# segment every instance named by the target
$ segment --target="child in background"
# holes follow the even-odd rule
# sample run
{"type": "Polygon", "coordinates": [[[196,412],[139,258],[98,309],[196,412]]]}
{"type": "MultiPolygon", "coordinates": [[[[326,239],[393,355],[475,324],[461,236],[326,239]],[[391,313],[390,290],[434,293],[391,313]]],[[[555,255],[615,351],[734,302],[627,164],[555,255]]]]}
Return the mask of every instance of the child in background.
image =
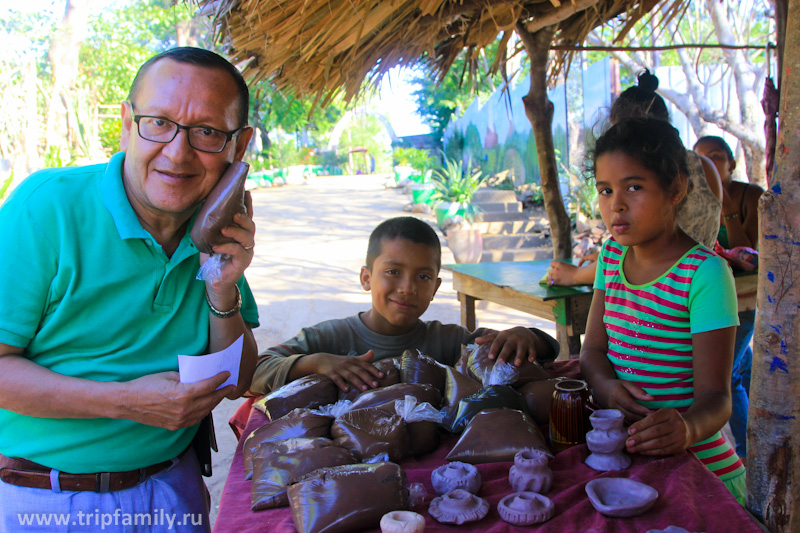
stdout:
{"type": "Polygon", "coordinates": [[[291,340],[261,352],[250,391],[257,394],[264,394],[300,377],[315,373],[329,376],[344,392],[353,387],[363,390],[377,386],[377,378],[384,377],[371,362],[401,355],[404,350],[416,349],[442,363],[453,366],[461,356],[461,345],[490,343],[490,357],[520,366],[525,360],[544,362],[553,361],[559,352],[558,343],[546,333],[534,328],[515,327],[501,332],[480,328],[472,332],[459,325],[445,325],[437,321],[423,322],[419,318],[427,309],[440,285],[441,247],[438,236],[428,224],[414,217],[397,217],[380,223],[370,236],[365,266],[361,268],[360,281],[363,289],[371,292],[372,306],[370,310],[348,318],[331,320],[304,329],[291,340]]]}
{"type": "Polygon", "coordinates": [[[744,505],[746,470],[720,431],[730,416],[730,378],[737,311],[734,281],[727,263],[687,235],[676,223],[676,212],[687,194],[687,155],[676,129],[664,121],[652,119],[627,119],[616,124],[597,140],[593,156],[593,167],[602,218],[612,235],[601,250],[581,360],[581,370],[590,385],[595,401],[604,407],[620,409],[630,424],[627,451],[647,455],[675,454],[691,449],[711,471],[718,475],[735,497],[744,505]]]}
{"type": "MultiPolygon", "coordinates": [[[[696,241],[712,249],[718,234],[722,196],[722,186],[719,175],[712,161],[693,151],[687,151],[689,170],[688,176],[690,184],[686,198],[678,212],[677,219],[678,225],[696,241]]],[[[610,111],[609,120],[612,125],[626,118],[654,118],[670,122],[669,110],[663,98],[655,92],[659,85],[659,79],[646,69],[638,77],[638,85],[627,88],[614,102],[610,111]]],[[[559,261],[552,261],[548,280],[551,285],[567,286],[594,283],[597,256],[595,252],[582,258],[578,266],[559,261]]]]}
{"type": "MultiPolygon", "coordinates": [[[[706,136],[699,139],[693,147],[696,152],[709,158],[717,168],[723,184],[723,201],[718,240],[722,248],[729,249],[740,247],[758,248],[758,202],[763,190],[759,185],[732,180],[732,173],[736,166],[735,158],[729,145],[719,136],[706,136]]],[[[749,402],[750,378],[753,352],[750,344],[753,336],[755,319],[755,310],[739,312],[739,326],[736,333],[732,377],[732,412],[730,422],[731,431],[736,441],[736,453],[743,459],[747,458],[746,431],[749,402]]]]}

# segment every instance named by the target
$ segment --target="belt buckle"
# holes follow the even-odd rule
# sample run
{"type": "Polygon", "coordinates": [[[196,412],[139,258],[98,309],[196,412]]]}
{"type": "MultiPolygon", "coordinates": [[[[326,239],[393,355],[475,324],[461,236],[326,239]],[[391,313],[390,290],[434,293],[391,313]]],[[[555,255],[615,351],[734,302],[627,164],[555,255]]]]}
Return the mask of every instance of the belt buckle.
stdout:
{"type": "Polygon", "coordinates": [[[103,493],[108,493],[110,486],[110,472],[102,472],[96,474],[96,492],[103,493]]]}

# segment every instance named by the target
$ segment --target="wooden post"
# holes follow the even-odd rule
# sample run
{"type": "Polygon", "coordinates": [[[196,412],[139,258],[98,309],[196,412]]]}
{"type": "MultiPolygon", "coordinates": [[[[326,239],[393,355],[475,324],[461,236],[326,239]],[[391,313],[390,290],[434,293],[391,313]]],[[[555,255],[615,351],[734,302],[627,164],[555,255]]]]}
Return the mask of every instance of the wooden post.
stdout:
{"type": "Polygon", "coordinates": [[[532,124],[540,170],[542,191],[545,207],[550,224],[554,255],[554,259],[571,259],[572,253],[571,222],[567,213],[560,191],[552,130],[552,122],[554,110],[553,103],[547,98],[547,67],[549,50],[555,31],[555,26],[549,26],[530,34],[523,23],[517,22],[516,31],[525,46],[531,65],[530,74],[531,78],[529,93],[522,99],[527,117],[532,124]]]}
{"type": "Polygon", "coordinates": [[[747,506],[772,532],[800,531],[800,364],[800,256],[800,210],[796,207],[800,193],[800,59],[800,1],[789,2],[781,79],[780,126],[776,150],[775,171],[769,187],[760,200],[760,261],[754,348],[748,430],[747,506]]]}

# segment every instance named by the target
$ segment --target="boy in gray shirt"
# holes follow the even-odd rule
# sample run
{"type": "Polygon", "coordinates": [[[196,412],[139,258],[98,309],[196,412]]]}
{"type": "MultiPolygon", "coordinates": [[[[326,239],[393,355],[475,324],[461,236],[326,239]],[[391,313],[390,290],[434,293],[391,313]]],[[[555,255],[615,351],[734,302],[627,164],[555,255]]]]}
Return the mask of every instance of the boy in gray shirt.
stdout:
{"type": "Polygon", "coordinates": [[[419,320],[440,286],[441,248],[439,238],[428,224],[414,217],[396,217],[380,223],[370,236],[365,266],[361,268],[360,281],[363,288],[371,292],[372,305],[370,310],[347,318],[330,320],[305,328],[294,338],[261,352],[250,390],[257,394],[264,394],[277,389],[286,383],[310,374],[323,374],[332,379],[342,391],[347,391],[351,386],[364,390],[378,386],[377,379],[384,376],[371,362],[400,355],[406,349],[416,349],[444,364],[453,366],[460,357],[462,344],[491,343],[490,354],[498,360],[507,360],[518,366],[526,360],[543,363],[554,360],[559,351],[559,345],[552,337],[534,328],[515,327],[501,332],[479,327],[473,333],[459,325],[419,320]]]}

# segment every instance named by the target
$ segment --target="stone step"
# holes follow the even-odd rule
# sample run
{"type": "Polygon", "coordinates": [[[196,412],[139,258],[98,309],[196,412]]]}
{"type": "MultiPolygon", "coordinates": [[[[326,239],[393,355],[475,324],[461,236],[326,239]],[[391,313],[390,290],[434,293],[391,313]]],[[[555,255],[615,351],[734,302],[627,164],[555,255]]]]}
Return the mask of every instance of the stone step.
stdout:
{"type": "Polygon", "coordinates": [[[483,250],[489,250],[517,249],[543,247],[548,240],[543,233],[522,233],[524,234],[501,235],[483,235],[483,250]]]}
{"type": "Polygon", "coordinates": [[[482,210],[486,213],[522,213],[522,206],[521,202],[516,201],[514,202],[473,202],[474,205],[482,210]]]}
{"type": "Polygon", "coordinates": [[[491,202],[512,203],[518,201],[516,194],[513,190],[506,190],[487,188],[480,188],[473,194],[473,202],[491,202]]]}
{"type": "Polygon", "coordinates": [[[522,221],[528,221],[532,218],[523,212],[485,212],[480,215],[482,222],[499,222],[522,221]]]}
{"type": "Polygon", "coordinates": [[[550,259],[554,256],[552,247],[543,247],[541,248],[525,248],[513,250],[483,250],[480,262],[515,261],[527,261],[545,259],[550,259]]]}
{"type": "Polygon", "coordinates": [[[537,220],[528,218],[524,220],[500,221],[493,222],[489,221],[479,222],[473,223],[473,228],[480,229],[481,233],[485,235],[507,235],[521,233],[529,233],[534,231],[537,227],[537,220]]]}

